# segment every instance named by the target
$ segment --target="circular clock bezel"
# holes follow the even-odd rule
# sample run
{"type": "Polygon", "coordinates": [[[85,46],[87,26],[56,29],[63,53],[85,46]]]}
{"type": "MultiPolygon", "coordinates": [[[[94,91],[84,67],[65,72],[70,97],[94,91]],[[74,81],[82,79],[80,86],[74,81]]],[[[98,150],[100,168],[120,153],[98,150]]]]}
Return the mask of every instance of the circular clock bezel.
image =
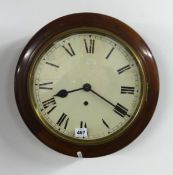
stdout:
{"type": "Polygon", "coordinates": [[[146,127],[152,116],[156,106],[159,92],[159,79],[157,67],[153,56],[150,50],[146,44],[140,36],[132,29],[128,26],[122,22],[118,20],[111,17],[99,14],[93,13],[80,13],[66,16],[55,20],[48,24],[35,34],[26,46],[23,51],[20,57],[16,68],[15,79],[15,96],[19,111],[23,119],[26,124],[36,137],[48,146],[53,149],[59,152],[72,156],[77,156],[77,152],[81,152],[84,157],[93,157],[106,155],[116,151],[124,147],[134,140],[144,129],[146,127]],[[75,142],[70,142],[60,137],[58,137],[47,129],[40,121],[38,117],[33,109],[30,98],[30,94],[28,90],[28,78],[30,74],[30,69],[33,63],[37,56],[44,47],[46,43],[49,43],[54,37],[59,36],[63,33],[74,30],[78,28],[88,28],[96,28],[111,33],[119,38],[122,42],[127,43],[134,52],[138,57],[142,66],[143,71],[145,75],[146,88],[144,97],[145,97],[135,119],[122,133],[115,137],[102,143],[94,144],[79,144],[75,142]]]}
{"type": "Polygon", "coordinates": [[[42,46],[39,50],[34,56],[34,58],[30,67],[30,70],[28,76],[28,91],[32,107],[38,117],[42,123],[45,127],[47,129],[51,132],[56,136],[66,140],[67,141],[82,145],[82,144],[87,145],[96,144],[100,144],[105,142],[109,142],[112,139],[114,139],[123,133],[131,124],[136,118],[141,108],[146,97],[147,85],[145,77],[145,72],[144,74],[143,68],[138,56],[134,51],[127,43],[111,33],[102,29],[87,27],[79,27],[81,28],[77,28],[70,30],[68,30],[57,35],[56,35],[43,45],[42,46]],[[90,33],[97,34],[103,36],[105,36],[114,40],[115,40],[124,47],[133,58],[136,63],[137,66],[139,71],[141,82],[141,86],[142,84],[139,102],[135,111],[131,116],[129,121],[122,127],[117,131],[105,137],[91,140],[86,140],[74,138],[67,136],[60,132],[56,130],[51,126],[48,123],[44,118],[44,117],[41,113],[38,108],[37,110],[37,105],[35,102],[33,94],[33,84],[34,74],[35,68],[44,54],[50,49],[54,42],[57,42],[63,39],[72,35],[79,34],[84,34],[89,32],[90,33]]]}

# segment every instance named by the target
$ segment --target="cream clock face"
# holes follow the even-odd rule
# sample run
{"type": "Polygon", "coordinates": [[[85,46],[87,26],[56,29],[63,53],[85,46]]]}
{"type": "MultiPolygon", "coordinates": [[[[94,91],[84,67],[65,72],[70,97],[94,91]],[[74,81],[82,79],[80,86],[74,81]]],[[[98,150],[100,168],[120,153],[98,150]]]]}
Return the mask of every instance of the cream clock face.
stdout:
{"type": "Polygon", "coordinates": [[[134,119],[141,102],[142,84],[140,67],[134,54],[116,39],[99,33],[75,33],[53,42],[47,51],[43,53],[33,67],[31,73],[31,78],[29,81],[30,92],[36,113],[38,114],[45,127],[59,136],[80,141],[94,141],[98,139],[104,139],[112,135],[115,135],[121,131],[134,119]]]}

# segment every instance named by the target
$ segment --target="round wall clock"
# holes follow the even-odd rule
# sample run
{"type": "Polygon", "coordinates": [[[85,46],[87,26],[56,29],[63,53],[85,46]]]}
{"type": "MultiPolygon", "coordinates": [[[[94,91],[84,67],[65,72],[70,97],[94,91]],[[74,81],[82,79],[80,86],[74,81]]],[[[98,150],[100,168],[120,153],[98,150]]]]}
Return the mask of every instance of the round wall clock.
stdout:
{"type": "Polygon", "coordinates": [[[25,123],[35,136],[49,147],[59,152],[72,156],[94,157],[101,156],[112,153],[124,147],[135,139],[144,129],[150,120],[156,107],[159,91],[159,80],[157,68],[152,54],[145,42],[135,31],[125,24],[118,20],[108,16],[92,13],[80,13],[66,16],[55,20],[44,27],[36,33],[26,46],[23,51],[18,62],[15,75],[15,96],[19,111],[25,123]]]}

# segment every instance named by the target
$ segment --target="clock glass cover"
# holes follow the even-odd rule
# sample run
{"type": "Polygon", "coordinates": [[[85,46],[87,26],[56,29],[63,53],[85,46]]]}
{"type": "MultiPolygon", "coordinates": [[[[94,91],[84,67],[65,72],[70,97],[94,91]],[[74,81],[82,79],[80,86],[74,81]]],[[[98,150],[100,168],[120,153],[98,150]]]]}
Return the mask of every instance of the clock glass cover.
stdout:
{"type": "Polygon", "coordinates": [[[78,29],[74,32],[67,31],[68,35],[64,34],[61,38],[56,38],[51,42],[48,45],[36,60],[37,60],[32,66],[28,83],[30,91],[30,95],[33,106],[38,116],[45,126],[51,131],[61,137],[66,137],[66,139],[82,143],[95,143],[104,141],[113,137],[120,133],[134,120],[142,102],[144,92],[144,80],[143,71],[139,61],[136,55],[130,47],[125,42],[121,42],[116,36],[105,34],[103,31],[99,32],[95,29],[89,28],[87,29],[78,29]],[[76,129],[80,132],[79,128],[86,128],[80,131],[85,132],[84,134],[75,134],[76,129]]]}

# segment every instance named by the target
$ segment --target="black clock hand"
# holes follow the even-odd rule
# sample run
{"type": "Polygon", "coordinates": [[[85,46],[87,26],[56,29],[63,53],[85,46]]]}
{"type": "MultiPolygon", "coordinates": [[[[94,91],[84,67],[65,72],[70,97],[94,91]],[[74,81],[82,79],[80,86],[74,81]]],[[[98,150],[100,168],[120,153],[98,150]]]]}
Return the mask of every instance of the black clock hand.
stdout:
{"type": "Polygon", "coordinates": [[[90,91],[105,101],[115,108],[116,106],[105,98],[103,97],[99,94],[93,90],[91,89],[90,91]]]}
{"type": "Polygon", "coordinates": [[[64,98],[65,97],[70,93],[75,92],[81,90],[83,90],[83,88],[79,88],[77,89],[76,89],[68,91],[64,89],[61,90],[56,94],[53,96],[58,96],[64,98]]]}
{"type": "Polygon", "coordinates": [[[89,91],[90,91],[91,87],[91,85],[87,83],[83,85],[83,87],[76,89],[68,91],[65,89],[60,90],[58,93],[53,96],[57,96],[62,98],[66,97],[69,93],[75,92],[80,90],[89,91]]]}

